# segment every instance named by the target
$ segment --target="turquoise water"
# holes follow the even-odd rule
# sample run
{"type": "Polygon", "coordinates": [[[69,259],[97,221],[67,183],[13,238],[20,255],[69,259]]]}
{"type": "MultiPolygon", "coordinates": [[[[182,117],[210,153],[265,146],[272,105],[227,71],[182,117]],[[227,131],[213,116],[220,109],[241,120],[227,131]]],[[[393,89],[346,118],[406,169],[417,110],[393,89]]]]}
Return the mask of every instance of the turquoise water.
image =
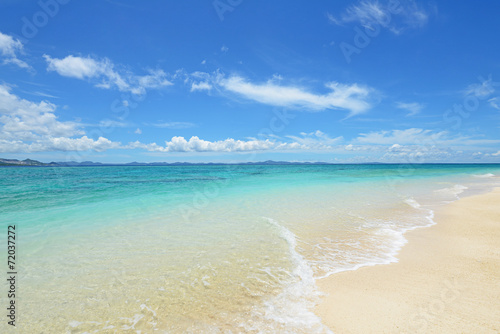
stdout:
{"type": "Polygon", "coordinates": [[[239,166],[218,166],[22,168],[18,167],[0,168],[0,228],[5,232],[8,224],[16,224],[18,236],[20,307],[19,329],[24,333],[132,333],[167,332],[219,333],[258,332],[324,333],[329,331],[312,311],[320,293],[316,289],[315,280],[344,270],[351,270],[364,266],[397,261],[397,252],[405,244],[404,233],[409,230],[433,224],[433,211],[436,207],[470,194],[481,193],[499,184],[500,165],[317,165],[239,166]]]}

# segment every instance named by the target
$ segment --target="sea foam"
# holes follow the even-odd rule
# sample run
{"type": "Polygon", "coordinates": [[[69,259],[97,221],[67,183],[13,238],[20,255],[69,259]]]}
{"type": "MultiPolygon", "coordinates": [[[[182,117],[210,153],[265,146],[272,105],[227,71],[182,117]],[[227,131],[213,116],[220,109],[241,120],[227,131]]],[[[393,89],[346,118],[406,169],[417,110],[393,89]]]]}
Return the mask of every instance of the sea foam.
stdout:
{"type": "Polygon", "coordinates": [[[256,321],[252,324],[252,328],[245,327],[246,330],[257,330],[260,332],[293,332],[302,331],[305,333],[332,333],[328,328],[321,323],[321,319],[310,310],[316,305],[317,298],[320,294],[316,287],[314,275],[313,271],[308,262],[297,250],[297,239],[294,233],[273,219],[264,217],[270,225],[275,227],[279,236],[287,242],[290,256],[293,266],[292,272],[290,274],[290,282],[284,286],[282,292],[277,295],[265,301],[263,310],[254,310],[254,317],[262,321],[256,321]]]}

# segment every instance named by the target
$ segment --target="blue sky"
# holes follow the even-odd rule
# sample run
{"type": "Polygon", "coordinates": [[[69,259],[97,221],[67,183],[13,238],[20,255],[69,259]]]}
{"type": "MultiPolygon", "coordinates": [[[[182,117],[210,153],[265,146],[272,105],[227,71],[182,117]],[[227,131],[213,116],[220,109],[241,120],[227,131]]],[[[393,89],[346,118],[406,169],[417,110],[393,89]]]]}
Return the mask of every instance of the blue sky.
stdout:
{"type": "Polygon", "coordinates": [[[500,162],[500,26],[498,1],[314,1],[259,1],[237,0],[180,1],[72,0],[4,0],[0,5],[0,157],[49,161],[91,160],[105,162],[199,161],[238,162],[271,160],[346,162],[500,162]]]}

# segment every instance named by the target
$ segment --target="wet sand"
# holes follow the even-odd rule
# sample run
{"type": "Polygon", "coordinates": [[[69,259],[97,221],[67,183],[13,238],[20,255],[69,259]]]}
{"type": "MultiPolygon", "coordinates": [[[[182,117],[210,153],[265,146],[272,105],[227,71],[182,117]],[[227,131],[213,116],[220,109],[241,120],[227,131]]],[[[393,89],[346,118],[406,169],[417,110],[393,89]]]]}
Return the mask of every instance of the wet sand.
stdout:
{"type": "Polygon", "coordinates": [[[400,253],[398,263],[361,268],[357,270],[339,273],[317,281],[319,288],[327,294],[315,310],[326,325],[337,333],[500,333],[500,187],[490,193],[463,198],[436,211],[435,216],[436,225],[406,233],[408,241],[400,253]]]}

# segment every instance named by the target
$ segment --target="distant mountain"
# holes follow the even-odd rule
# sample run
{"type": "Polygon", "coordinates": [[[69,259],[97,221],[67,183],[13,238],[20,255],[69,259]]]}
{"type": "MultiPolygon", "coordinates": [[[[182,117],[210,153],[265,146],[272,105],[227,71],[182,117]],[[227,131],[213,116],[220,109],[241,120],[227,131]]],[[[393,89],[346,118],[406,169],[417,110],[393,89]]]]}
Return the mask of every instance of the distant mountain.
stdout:
{"type": "Polygon", "coordinates": [[[4,159],[0,158],[0,166],[58,166],[58,164],[53,162],[49,163],[43,163],[35,160],[29,159],[22,160],[12,159],[4,159]]]}
{"type": "Polygon", "coordinates": [[[76,167],[99,166],[186,166],[209,165],[297,165],[302,164],[306,165],[313,164],[329,164],[331,163],[317,162],[297,162],[275,161],[270,160],[262,162],[227,163],[200,163],[178,162],[171,163],[163,162],[156,162],[148,163],[134,162],[119,164],[102,163],[89,161],[79,162],[74,161],[62,162],[56,162],[44,163],[30,159],[21,160],[11,159],[0,159],[0,166],[34,166],[45,167],[49,166],[56,167],[76,167]]]}
{"type": "MultiPolygon", "coordinates": [[[[317,162],[299,162],[277,161],[269,160],[261,162],[222,163],[212,163],[214,162],[204,163],[176,162],[171,163],[163,162],[141,163],[142,162],[119,163],[104,163],[88,161],[80,162],[71,161],[67,162],[56,162],[44,163],[30,159],[21,160],[11,159],[4,159],[0,158],[0,166],[22,166],[45,167],[78,167],[101,166],[206,166],[217,165],[221,166],[226,165],[341,165],[345,164],[350,165],[382,165],[401,164],[399,163],[364,162],[358,163],[339,163],[317,162]]],[[[431,164],[444,164],[442,163],[428,163],[431,164]]]]}

